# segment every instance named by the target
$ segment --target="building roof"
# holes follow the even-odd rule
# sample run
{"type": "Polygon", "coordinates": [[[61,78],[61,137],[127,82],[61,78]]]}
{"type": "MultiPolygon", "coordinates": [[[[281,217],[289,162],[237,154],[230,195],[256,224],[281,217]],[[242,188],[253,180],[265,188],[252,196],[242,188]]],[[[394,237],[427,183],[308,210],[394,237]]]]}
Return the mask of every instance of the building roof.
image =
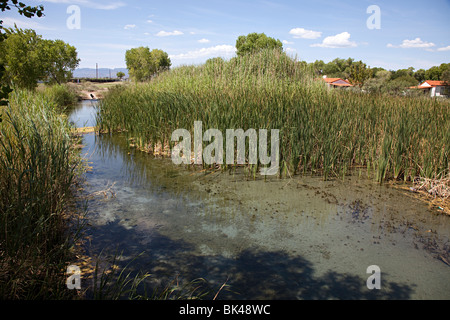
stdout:
{"type": "Polygon", "coordinates": [[[439,86],[446,86],[450,85],[448,84],[444,81],[427,80],[425,81],[416,88],[427,88],[439,86]]]}
{"type": "Polygon", "coordinates": [[[334,86],[341,86],[346,87],[353,86],[348,81],[340,78],[323,78],[323,80],[327,83],[334,86]]]}

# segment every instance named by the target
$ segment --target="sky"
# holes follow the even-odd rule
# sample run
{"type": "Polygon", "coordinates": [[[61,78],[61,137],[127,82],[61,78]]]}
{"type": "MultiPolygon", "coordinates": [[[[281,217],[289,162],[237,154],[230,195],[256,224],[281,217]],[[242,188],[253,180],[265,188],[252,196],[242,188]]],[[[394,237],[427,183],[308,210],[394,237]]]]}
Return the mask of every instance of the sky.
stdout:
{"type": "Polygon", "coordinates": [[[171,59],[173,67],[192,64],[200,64],[213,57],[222,57],[228,59],[235,56],[235,45],[237,37],[254,32],[261,33],[282,41],[284,50],[294,57],[309,62],[320,60],[328,62],[336,58],[352,58],[357,61],[361,60],[371,67],[380,67],[390,70],[412,67],[426,69],[442,63],[450,63],[450,0],[394,0],[387,1],[363,0],[316,0],[312,1],[238,0],[217,1],[212,0],[22,0],[28,5],[34,6],[43,4],[45,17],[28,19],[19,15],[16,9],[0,13],[0,18],[6,27],[32,28],[46,39],[60,39],[76,47],[80,60],[79,68],[95,68],[97,63],[100,68],[125,68],[125,50],[142,46],[166,51],[171,59]]]}

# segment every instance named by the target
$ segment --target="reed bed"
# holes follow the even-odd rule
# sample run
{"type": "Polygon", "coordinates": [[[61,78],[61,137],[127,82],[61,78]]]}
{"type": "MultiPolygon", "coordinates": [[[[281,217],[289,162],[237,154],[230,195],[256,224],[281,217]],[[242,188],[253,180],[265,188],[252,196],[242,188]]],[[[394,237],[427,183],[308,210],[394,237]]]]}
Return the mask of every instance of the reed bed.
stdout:
{"type": "MultiPolygon", "coordinates": [[[[138,147],[154,150],[158,145],[173,147],[170,139],[173,131],[180,128],[188,129],[193,137],[194,121],[202,121],[204,130],[214,128],[224,133],[228,129],[280,129],[279,175],[316,174],[326,179],[330,177],[343,177],[356,167],[366,167],[369,176],[381,182],[387,179],[413,179],[417,177],[434,178],[449,171],[450,121],[449,102],[428,98],[390,97],[343,90],[329,90],[322,81],[315,79],[312,70],[297,60],[277,51],[263,51],[257,54],[233,58],[227,62],[219,58],[209,60],[201,66],[182,66],[163,73],[149,82],[129,85],[112,90],[100,104],[97,119],[100,130],[109,132],[126,131],[138,147]]],[[[260,164],[248,168],[255,173],[260,164]]],[[[231,166],[221,165],[224,170],[231,166]]]]}
{"type": "Polygon", "coordinates": [[[67,84],[56,84],[51,86],[47,85],[41,86],[38,91],[42,94],[43,98],[52,102],[55,108],[59,111],[64,111],[72,106],[78,102],[78,94],[74,87],[67,84]]]}
{"type": "Polygon", "coordinates": [[[39,93],[17,90],[10,95],[10,105],[1,110],[3,120],[0,124],[0,299],[57,299],[71,296],[65,285],[65,269],[76,235],[68,229],[67,211],[72,187],[78,173],[78,157],[73,150],[69,123],[55,111],[54,103],[39,93]]]}

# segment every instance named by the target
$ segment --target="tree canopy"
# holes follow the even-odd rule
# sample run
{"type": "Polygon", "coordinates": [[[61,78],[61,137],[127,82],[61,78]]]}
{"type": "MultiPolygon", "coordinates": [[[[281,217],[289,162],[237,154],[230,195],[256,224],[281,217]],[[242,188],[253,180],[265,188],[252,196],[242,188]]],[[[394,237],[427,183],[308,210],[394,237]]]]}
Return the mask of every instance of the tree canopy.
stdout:
{"type": "Polygon", "coordinates": [[[354,85],[358,85],[356,86],[362,87],[365,81],[370,78],[372,77],[372,71],[366,64],[361,61],[357,61],[359,62],[353,63],[351,64],[349,68],[349,81],[354,85]]]}
{"type": "Polygon", "coordinates": [[[278,49],[281,51],[283,46],[281,41],[267,36],[263,33],[251,33],[246,36],[242,35],[237,38],[236,43],[237,55],[239,56],[258,51],[264,49],[278,49]]]}
{"type": "Polygon", "coordinates": [[[171,61],[167,53],[159,49],[153,49],[152,51],[147,47],[138,47],[126,51],[125,58],[128,70],[131,77],[136,81],[146,81],[150,80],[152,76],[161,71],[168,70],[171,65],[171,61]]]}
{"type": "MultiPolygon", "coordinates": [[[[16,0],[0,0],[0,10],[3,12],[11,9],[11,5],[17,9],[19,14],[29,18],[33,17],[35,15],[42,17],[44,9],[42,5],[34,7],[28,6],[21,2],[20,3],[16,0]]],[[[4,84],[5,68],[4,64],[0,60],[0,82],[2,85],[0,88],[0,105],[6,105],[8,102],[7,98],[12,90],[8,84],[4,84]]],[[[0,45],[7,37],[3,31],[2,20],[0,20],[0,45]]],[[[0,122],[2,120],[0,116],[0,122]]]]}
{"type": "Polygon", "coordinates": [[[0,45],[0,63],[4,65],[5,73],[2,79],[2,84],[8,84],[12,83],[18,87],[30,89],[36,87],[38,81],[40,80],[59,84],[66,81],[71,77],[71,73],[78,65],[79,61],[75,47],[69,45],[61,40],[45,40],[32,29],[21,30],[16,26],[14,29],[10,28],[5,29],[7,38],[0,45]]]}
{"type": "Polygon", "coordinates": [[[116,75],[121,81],[123,77],[125,77],[126,74],[124,72],[120,71],[116,73],[116,75]]]}
{"type": "Polygon", "coordinates": [[[77,58],[77,52],[75,47],[68,44],[61,40],[45,40],[42,44],[43,65],[44,71],[47,81],[60,84],[69,80],[72,76],[72,71],[78,66],[80,59],[77,58]]]}

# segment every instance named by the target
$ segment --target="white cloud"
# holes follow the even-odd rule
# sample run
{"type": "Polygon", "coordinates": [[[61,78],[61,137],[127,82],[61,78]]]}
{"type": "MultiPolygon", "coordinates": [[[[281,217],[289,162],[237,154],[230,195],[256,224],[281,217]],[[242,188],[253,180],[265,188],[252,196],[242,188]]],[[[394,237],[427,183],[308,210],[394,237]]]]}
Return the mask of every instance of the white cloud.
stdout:
{"type": "Polygon", "coordinates": [[[283,40],[282,43],[287,45],[292,44],[293,44],[295,43],[285,40],[283,40]]]}
{"type": "Polygon", "coordinates": [[[171,32],[161,31],[156,34],[156,36],[163,37],[168,36],[172,36],[183,35],[183,32],[176,30],[175,30],[171,32]]]}
{"type": "Polygon", "coordinates": [[[153,21],[151,20],[147,20],[147,23],[153,23],[153,21]]]}
{"type": "Polygon", "coordinates": [[[135,28],[137,26],[134,24],[128,24],[124,26],[125,31],[126,30],[135,28]]]}
{"type": "Polygon", "coordinates": [[[209,57],[230,57],[235,54],[236,50],[235,46],[227,45],[217,45],[217,46],[206,48],[204,48],[197,50],[175,55],[168,55],[172,59],[193,59],[209,57]]]}
{"type": "Polygon", "coordinates": [[[436,51],[450,51],[450,44],[449,46],[436,49],[438,50],[436,51]]]}
{"type": "Polygon", "coordinates": [[[55,30],[48,27],[46,27],[42,25],[34,20],[30,19],[22,21],[23,20],[15,19],[17,18],[3,17],[5,18],[0,18],[0,20],[3,20],[3,26],[7,27],[14,28],[15,23],[16,24],[18,28],[24,29],[45,30],[55,30]]]}
{"type": "Polygon", "coordinates": [[[398,45],[387,44],[387,47],[392,48],[430,48],[435,46],[435,44],[431,42],[422,41],[420,38],[418,38],[411,40],[407,40],[407,39],[402,41],[402,44],[398,45]]]}
{"type": "Polygon", "coordinates": [[[312,47],[316,47],[333,48],[346,48],[355,47],[358,45],[354,42],[349,40],[351,35],[347,32],[343,32],[333,36],[329,36],[324,39],[322,43],[318,44],[314,44],[310,46],[312,47]]]}
{"type": "Polygon", "coordinates": [[[40,0],[44,2],[45,2],[69,4],[73,4],[80,5],[95,9],[104,10],[114,10],[127,5],[123,2],[119,1],[113,2],[106,4],[102,4],[89,0],[40,0]]]}
{"type": "Polygon", "coordinates": [[[313,39],[315,39],[321,37],[322,33],[322,32],[315,31],[309,30],[302,28],[294,28],[289,31],[289,34],[293,35],[294,38],[313,39]]]}
{"type": "Polygon", "coordinates": [[[209,40],[204,38],[199,40],[196,42],[203,43],[208,43],[211,41],[209,40]]]}

